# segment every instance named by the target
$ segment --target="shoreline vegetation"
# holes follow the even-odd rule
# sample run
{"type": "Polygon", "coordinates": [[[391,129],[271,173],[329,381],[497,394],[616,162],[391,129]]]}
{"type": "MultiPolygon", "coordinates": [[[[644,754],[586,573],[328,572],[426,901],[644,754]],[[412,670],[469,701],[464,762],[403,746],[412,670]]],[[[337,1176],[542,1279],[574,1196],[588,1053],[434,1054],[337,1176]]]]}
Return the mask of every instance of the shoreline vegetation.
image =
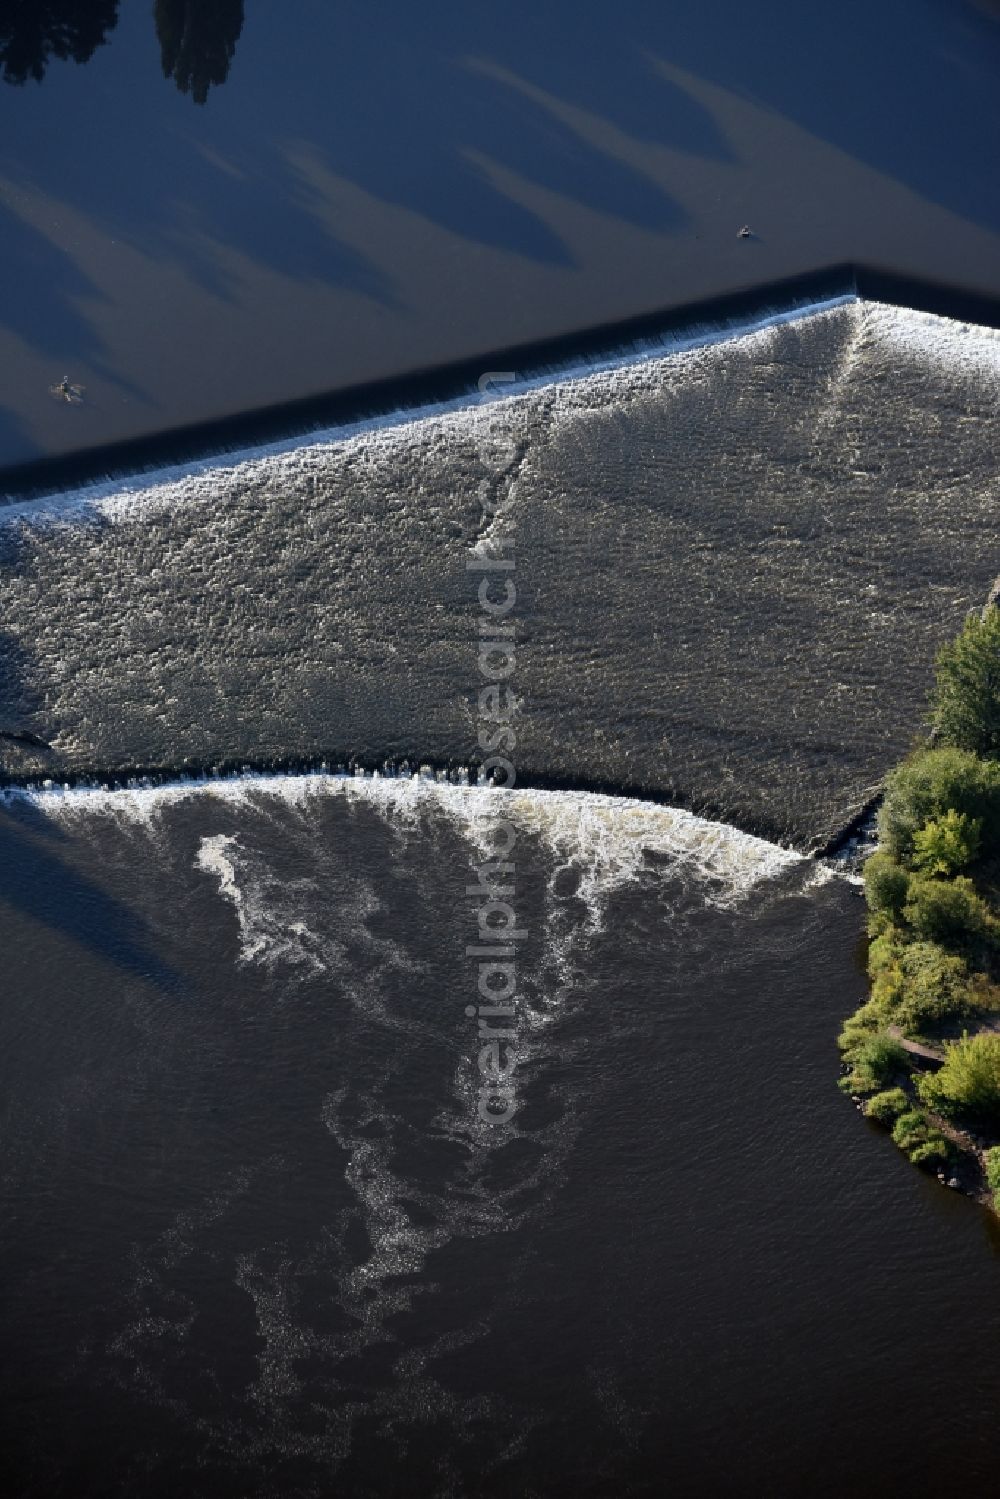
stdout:
{"type": "Polygon", "coordinates": [[[838,1042],[846,1071],[839,1084],[868,1118],[885,1127],[913,1163],[1000,1213],[1000,597],[996,586],[981,616],[969,616],[958,638],[943,647],[937,656],[931,738],[890,773],[878,819],[878,847],[864,865],[864,883],[867,908],[869,997],[844,1025],[838,1042]]]}

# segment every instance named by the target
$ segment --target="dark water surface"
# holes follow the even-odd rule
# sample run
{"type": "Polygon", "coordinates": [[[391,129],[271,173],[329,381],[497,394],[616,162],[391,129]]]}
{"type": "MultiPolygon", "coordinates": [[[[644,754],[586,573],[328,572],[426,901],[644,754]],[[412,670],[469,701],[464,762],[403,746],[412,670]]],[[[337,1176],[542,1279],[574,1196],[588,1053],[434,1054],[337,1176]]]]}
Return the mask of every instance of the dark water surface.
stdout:
{"type": "Polygon", "coordinates": [[[999,106],[1000,24],[993,0],[855,0],[819,10],[785,0],[598,4],[368,4],[319,0],[157,0],[55,0],[0,8],[0,467],[311,395],[731,292],[854,260],[996,297],[1000,292],[999,106]],[[87,389],[78,408],[52,399],[48,388],[65,374],[87,389]]]}
{"type": "Polygon", "coordinates": [[[2,1318],[5,1491],[16,1495],[293,1496],[416,1494],[936,1495],[989,1493],[999,1454],[1000,1312],[996,1231],[978,1209],[923,1178],[837,1094],[832,1033],[857,996],[858,890],[771,846],[666,810],[569,795],[487,793],[410,783],[313,781],[10,801],[0,815],[3,867],[20,871],[4,906],[2,1318]],[[518,827],[516,908],[526,927],[516,1025],[520,1111],[508,1128],[484,1127],[474,1110],[473,965],[464,953],[476,918],[465,888],[483,852],[483,827],[507,809],[518,827]]]}
{"type": "MultiPolygon", "coordinates": [[[[522,777],[670,796],[805,849],[843,829],[922,728],[931,656],[997,576],[996,467],[1000,335],[856,298],[789,320],[523,385],[509,396],[3,507],[0,517],[0,774],[50,783],[0,802],[0,1494],[19,1499],[319,1499],[390,1495],[965,1496],[993,1492],[1000,1453],[1000,1243],[994,1218],[921,1176],[837,1093],[834,1035],[862,989],[857,886],[795,853],[677,811],[574,791],[501,793],[438,782],[311,777],[68,793],[63,779],[233,764],[478,759],[475,557],[509,534],[517,549],[516,765],[522,777]],[[519,985],[514,1121],[490,1127],[478,1115],[474,874],[502,814],[515,823],[519,985]]],[[[57,0],[0,8],[0,469],[414,370],[855,261],[1000,295],[998,9],[986,0],[848,0],[832,12],[789,5],[384,5],[267,0],[57,0]],[[63,375],[85,388],[77,405],[49,393],[63,375]]]]}

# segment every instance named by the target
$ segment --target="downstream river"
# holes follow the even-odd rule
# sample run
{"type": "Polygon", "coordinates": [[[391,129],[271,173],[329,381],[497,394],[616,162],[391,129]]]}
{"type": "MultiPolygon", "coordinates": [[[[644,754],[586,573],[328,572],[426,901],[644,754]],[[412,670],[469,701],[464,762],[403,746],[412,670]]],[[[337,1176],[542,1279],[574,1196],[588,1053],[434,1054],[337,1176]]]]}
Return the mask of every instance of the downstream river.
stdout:
{"type": "Polygon", "coordinates": [[[548,1495],[985,1494],[996,1471],[1000,1360],[997,1228],[982,1211],[919,1175],[837,1092],[833,1034],[861,988],[858,887],[814,861],[673,810],[567,793],[503,793],[420,780],[254,778],[119,792],[12,794],[2,806],[5,986],[0,1032],[4,1090],[3,1399],[7,1493],[102,1496],[548,1495]],[[520,921],[516,1112],[508,1125],[483,1124],[477,1107],[475,898],[486,829],[500,816],[516,829],[514,905],[520,921]]]}

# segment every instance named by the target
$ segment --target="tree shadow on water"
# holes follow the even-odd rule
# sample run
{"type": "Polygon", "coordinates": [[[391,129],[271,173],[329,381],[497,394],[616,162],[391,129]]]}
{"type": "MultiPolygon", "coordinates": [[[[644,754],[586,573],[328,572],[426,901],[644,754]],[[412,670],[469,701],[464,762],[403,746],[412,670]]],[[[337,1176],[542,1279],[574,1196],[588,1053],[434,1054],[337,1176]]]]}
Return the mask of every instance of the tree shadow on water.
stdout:
{"type": "Polygon", "coordinates": [[[154,938],[143,918],[74,866],[59,850],[60,843],[67,850],[72,841],[28,793],[9,793],[0,804],[0,904],[23,914],[126,972],[162,990],[176,992],[181,984],[180,976],[158,956],[154,944],[154,938]]]}
{"type": "MultiPolygon", "coordinates": [[[[166,991],[177,992],[182,977],[158,956],[155,936],[139,913],[110,893],[78,867],[77,848],[100,870],[102,863],[99,845],[84,822],[77,838],[46,812],[40,794],[10,789],[0,796],[0,903],[40,923],[128,973],[166,991]]],[[[58,723],[41,690],[24,639],[8,630],[0,632],[0,771],[14,780],[58,774],[58,762],[48,743],[58,733],[58,723]]],[[[16,530],[3,524],[0,509],[0,573],[25,567],[22,547],[16,530]]]]}
{"type": "MultiPolygon", "coordinates": [[[[5,280],[19,290],[0,310],[0,322],[33,348],[72,349],[77,360],[109,373],[101,323],[107,293],[74,245],[49,233],[64,203],[89,224],[156,263],[168,261],[223,303],[238,300],[225,247],[232,246],[259,266],[298,280],[345,287],[390,308],[399,305],[388,276],[305,206],[297,184],[290,193],[287,162],[273,146],[274,115],[254,92],[238,106],[233,131],[219,130],[219,117],[202,118],[189,138],[166,90],[151,88],[141,28],[121,26],[108,86],[95,92],[84,73],[59,74],[59,113],[73,122],[65,148],[57,148],[46,131],[30,152],[5,150],[14,133],[0,120],[0,175],[9,178],[9,196],[0,180],[0,251],[5,280]],[[20,208],[17,188],[45,196],[43,219],[20,208]]],[[[198,105],[226,81],[244,24],[244,0],[148,0],[148,25],[155,29],[163,75],[198,105]]],[[[107,10],[105,31],[99,34],[89,22],[86,0],[0,0],[0,79],[14,84],[43,78],[53,58],[89,60],[116,20],[118,0],[107,10]]],[[[20,99],[5,89],[7,112],[16,126],[20,99]]]]}
{"type": "Polygon", "coordinates": [[[12,411],[0,404],[0,495],[3,490],[2,470],[6,464],[36,455],[39,451],[37,444],[28,434],[24,425],[12,411]]]}

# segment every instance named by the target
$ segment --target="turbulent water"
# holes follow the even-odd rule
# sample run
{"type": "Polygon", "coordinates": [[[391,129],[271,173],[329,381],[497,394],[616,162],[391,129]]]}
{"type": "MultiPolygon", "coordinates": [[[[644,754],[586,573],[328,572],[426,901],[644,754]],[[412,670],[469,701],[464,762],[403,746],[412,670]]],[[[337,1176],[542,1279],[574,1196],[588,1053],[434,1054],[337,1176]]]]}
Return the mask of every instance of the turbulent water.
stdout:
{"type": "Polygon", "coordinates": [[[912,1494],[940,1493],[943,1472],[977,1493],[996,1463],[994,1414],[1000,1391],[995,1245],[978,1210],[917,1177],[886,1140],[867,1133],[835,1088],[831,1033],[862,981],[851,956],[859,919],[857,891],[810,861],[688,814],[619,799],[309,775],[112,792],[11,794],[0,816],[7,874],[3,1275],[5,1457],[11,1493],[89,1495],[563,1494],[873,1493],[904,1481],[912,1494]],[[516,827],[514,907],[527,933],[518,952],[516,1112],[504,1126],[483,1123],[476,1106],[476,899],[466,894],[499,818],[516,827]],[[958,1402],[951,1386],[959,1360],[978,1371],[958,1402]],[[921,1441],[886,1444],[887,1425],[921,1441]]]}
{"type": "Polygon", "coordinates": [[[994,1219],[920,1175],[837,1092],[834,1035],[863,985],[858,887],[802,851],[844,825],[920,726],[932,651],[995,577],[997,334],[855,301],[525,384],[491,400],[0,511],[0,740],[7,770],[47,783],[0,801],[2,1178],[0,1298],[3,1492],[65,1499],[326,1499],[326,1495],[932,1495],[987,1492],[997,1471],[1000,1323],[994,1219]],[[515,791],[434,777],[242,774],[183,779],[183,766],[421,759],[471,765],[481,710],[475,559],[497,555],[505,535],[516,553],[515,791]],[[491,1012],[481,985],[484,910],[510,937],[517,998],[491,1012]],[[628,795],[523,787],[530,780],[648,790],[725,813],[748,831],[628,795]],[[168,771],[166,784],[122,783],[142,766],[168,771]],[[483,1095],[496,1044],[505,1086],[483,1095]]]}
{"type": "Polygon", "coordinates": [[[871,303],[853,302],[678,348],[622,358],[609,368],[541,380],[515,394],[497,377],[492,400],[220,465],[9,507],[0,515],[0,729],[28,731],[52,749],[0,740],[11,770],[102,775],[120,769],[307,759],[468,763],[476,749],[476,584],[466,564],[509,538],[516,588],[518,770],[537,779],[660,794],[803,848],[831,837],[857,810],[921,727],[932,655],[996,576],[998,334],[871,303]]]}

